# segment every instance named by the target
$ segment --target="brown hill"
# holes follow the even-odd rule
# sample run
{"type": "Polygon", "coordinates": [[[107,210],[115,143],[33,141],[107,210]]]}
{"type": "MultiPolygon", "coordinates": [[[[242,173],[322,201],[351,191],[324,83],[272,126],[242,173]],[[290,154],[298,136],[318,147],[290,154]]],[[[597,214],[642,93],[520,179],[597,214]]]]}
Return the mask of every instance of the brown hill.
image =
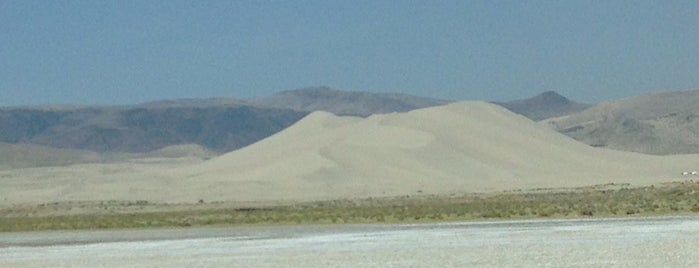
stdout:
{"type": "Polygon", "coordinates": [[[653,154],[676,154],[699,153],[699,90],[687,91],[660,92],[622,100],[602,103],[582,112],[548,120],[544,122],[558,131],[575,139],[594,146],[610,148],[620,150],[653,154]]]}

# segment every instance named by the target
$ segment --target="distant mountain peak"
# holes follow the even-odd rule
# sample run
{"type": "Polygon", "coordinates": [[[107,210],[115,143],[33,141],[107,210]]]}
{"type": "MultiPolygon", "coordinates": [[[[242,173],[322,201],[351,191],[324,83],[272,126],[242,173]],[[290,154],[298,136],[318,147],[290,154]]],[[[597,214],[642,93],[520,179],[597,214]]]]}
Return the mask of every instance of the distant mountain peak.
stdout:
{"type": "Polygon", "coordinates": [[[549,102],[556,102],[567,103],[572,102],[567,98],[555,91],[546,91],[530,99],[531,100],[541,100],[549,102]]]}
{"type": "Polygon", "coordinates": [[[562,116],[573,113],[578,112],[590,107],[590,105],[581,103],[574,102],[555,91],[546,91],[533,97],[525,99],[515,100],[507,102],[494,102],[497,104],[506,108],[511,111],[522,115],[536,121],[542,120],[554,117],[562,116]]]}

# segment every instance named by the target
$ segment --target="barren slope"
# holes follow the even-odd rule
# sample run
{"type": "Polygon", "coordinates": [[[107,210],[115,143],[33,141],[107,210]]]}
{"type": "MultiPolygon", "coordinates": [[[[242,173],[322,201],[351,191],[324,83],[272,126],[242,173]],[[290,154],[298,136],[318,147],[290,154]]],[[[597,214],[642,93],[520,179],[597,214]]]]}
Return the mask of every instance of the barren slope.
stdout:
{"type": "Polygon", "coordinates": [[[199,164],[194,160],[136,162],[107,165],[85,165],[68,168],[36,169],[0,172],[0,193],[5,202],[61,200],[147,200],[177,202],[216,201],[226,200],[240,201],[306,200],[423,194],[442,194],[551,187],[568,187],[612,183],[646,184],[688,178],[678,175],[685,170],[689,170],[699,162],[696,156],[653,156],[600,149],[587,146],[493,104],[465,102],[395,114],[377,115],[366,118],[340,117],[324,112],[314,112],[291,127],[255,144],[199,164]]]}
{"type": "Polygon", "coordinates": [[[661,92],[622,100],[603,103],[582,112],[563,117],[546,120],[544,123],[567,135],[590,145],[621,150],[653,154],[676,154],[699,153],[699,90],[689,91],[661,92]]]}

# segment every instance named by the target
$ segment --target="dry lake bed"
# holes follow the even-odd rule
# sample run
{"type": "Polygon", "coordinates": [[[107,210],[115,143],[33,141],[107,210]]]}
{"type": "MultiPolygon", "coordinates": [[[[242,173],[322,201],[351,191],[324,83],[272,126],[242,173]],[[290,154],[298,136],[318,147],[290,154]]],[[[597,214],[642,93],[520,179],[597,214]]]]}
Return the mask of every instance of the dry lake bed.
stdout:
{"type": "Polygon", "coordinates": [[[699,267],[699,217],[678,216],[674,217],[655,217],[602,219],[540,220],[414,224],[297,226],[205,228],[100,231],[68,231],[13,233],[0,233],[0,267],[294,267],[469,267],[473,266],[618,267],[699,267]]]}

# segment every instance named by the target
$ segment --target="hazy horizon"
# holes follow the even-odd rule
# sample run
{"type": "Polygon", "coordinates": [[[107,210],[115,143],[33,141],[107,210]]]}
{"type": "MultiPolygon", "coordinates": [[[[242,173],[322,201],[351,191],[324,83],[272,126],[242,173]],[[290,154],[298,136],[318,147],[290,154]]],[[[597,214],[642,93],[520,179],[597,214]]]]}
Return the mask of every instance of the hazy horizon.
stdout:
{"type": "Polygon", "coordinates": [[[439,99],[505,101],[530,97],[551,89],[574,100],[591,103],[634,96],[662,90],[687,90],[699,88],[699,49],[694,44],[699,43],[699,18],[693,11],[699,10],[699,1],[609,1],[597,2],[575,1],[558,2],[536,1],[448,1],[432,2],[410,1],[304,1],[282,2],[258,1],[59,1],[2,1],[0,7],[0,106],[63,104],[91,105],[108,104],[133,104],[168,99],[226,97],[246,98],[268,96],[279,91],[318,86],[375,92],[396,92],[439,99]]]}

